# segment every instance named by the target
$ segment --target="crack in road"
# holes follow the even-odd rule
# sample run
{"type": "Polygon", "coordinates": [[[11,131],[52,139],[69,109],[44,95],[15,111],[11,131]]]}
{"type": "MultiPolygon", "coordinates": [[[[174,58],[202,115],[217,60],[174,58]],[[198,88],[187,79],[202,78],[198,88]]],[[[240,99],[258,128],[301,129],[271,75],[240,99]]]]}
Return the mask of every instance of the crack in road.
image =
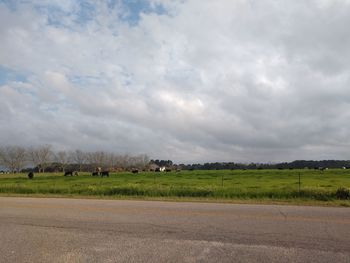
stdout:
{"type": "Polygon", "coordinates": [[[286,214],[283,212],[282,212],[281,208],[277,207],[276,206],[277,211],[285,218],[286,221],[287,219],[287,214],[286,214]]]}

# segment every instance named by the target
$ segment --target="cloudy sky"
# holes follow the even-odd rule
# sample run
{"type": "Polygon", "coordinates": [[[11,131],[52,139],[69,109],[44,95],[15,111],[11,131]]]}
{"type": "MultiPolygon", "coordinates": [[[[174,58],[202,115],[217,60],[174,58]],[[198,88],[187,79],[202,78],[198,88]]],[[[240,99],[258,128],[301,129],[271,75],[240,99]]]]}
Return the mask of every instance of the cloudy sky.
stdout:
{"type": "Polygon", "coordinates": [[[153,158],[168,159],[183,163],[212,161],[269,162],[288,161],[298,159],[350,159],[350,1],[344,0],[163,0],[0,0],[0,145],[10,144],[28,146],[48,143],[58,150],[101,150],[132,154],[147,153],[153,158]]]}

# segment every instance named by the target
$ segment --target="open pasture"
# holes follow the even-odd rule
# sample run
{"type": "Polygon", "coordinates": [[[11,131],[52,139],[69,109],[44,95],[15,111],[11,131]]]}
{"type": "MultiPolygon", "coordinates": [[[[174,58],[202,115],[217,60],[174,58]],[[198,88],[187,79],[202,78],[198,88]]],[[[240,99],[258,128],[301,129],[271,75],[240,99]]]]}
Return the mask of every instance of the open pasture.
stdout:
{"type": "MultiPolygon", "coordinates": [[[[34,195],[38,194],[51,195],[112,197],[126,197],[187,198],[224,199],[233,199],[292,200],[309,200],[330,201],[338,199],[336,192],[340,187],[350,188],[350,170],[336,169],[331,169],[323,171],[303,169],[301,170],[207,170],[172,172],[167,173],[145,172],[134,174],[130,172],[111,173],[109,178],[92,177],[90,173],[80,173],[79,176],[64,177],[62,173],[53,173],[35,174],[34,179],[29,180],[26,174],[14,174],[0,175],[0,194],[23,194],[34,195]],[[299,174],[300,172],[301,183],[299,189],[299,174]]],[[[346,205],[350,200],[344,200],[346,205]]]]}

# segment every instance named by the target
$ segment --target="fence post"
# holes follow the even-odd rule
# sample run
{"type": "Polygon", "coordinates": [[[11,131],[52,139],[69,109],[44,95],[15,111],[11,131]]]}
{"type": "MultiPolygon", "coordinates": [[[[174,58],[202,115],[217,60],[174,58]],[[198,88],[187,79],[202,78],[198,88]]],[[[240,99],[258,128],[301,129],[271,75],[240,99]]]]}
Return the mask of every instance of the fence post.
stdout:
{"type": "Polygon", "coordinates": [[[301,182],[301,174],[299,171],[298,176],[298,190],[299,196],[300,198],[300,194],[301,182]]]}

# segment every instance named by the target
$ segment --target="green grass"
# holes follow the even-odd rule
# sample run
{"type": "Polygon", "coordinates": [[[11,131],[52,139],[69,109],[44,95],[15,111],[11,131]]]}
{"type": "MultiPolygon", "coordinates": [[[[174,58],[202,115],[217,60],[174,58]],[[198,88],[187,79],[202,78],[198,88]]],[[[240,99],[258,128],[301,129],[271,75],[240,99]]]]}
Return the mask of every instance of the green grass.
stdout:
{"type": "Polygon", "coordinates": [[[85,172],[77,177],[64,177],[62,173],[44,174],[35,174],[34,179],[30,180],[24,174],[0,175],[0,195],[6,195],[18,194],[22,195],[87,196],[107,198],[116,198],[125,197],[169,199],[174,198],[183,198],[187,200],[203,199],[208,200],[225,200],[288,201],[292,200],[303,203],[313,201],[338,204],[346,206],[350,206],[350,199],[337,200],[336,192],[340,187],[350,188],[350,170],[333,169],[322,172],[313,170],[252,170],[198,171],[188,171],[165,173],[144,172],[139,174],[133,174],[128,172],[118,173],[112,173],[109,178],[93,177],[85,172]],[[301,187],[299,192],[298,177],[301,172],[301,187]]]}

